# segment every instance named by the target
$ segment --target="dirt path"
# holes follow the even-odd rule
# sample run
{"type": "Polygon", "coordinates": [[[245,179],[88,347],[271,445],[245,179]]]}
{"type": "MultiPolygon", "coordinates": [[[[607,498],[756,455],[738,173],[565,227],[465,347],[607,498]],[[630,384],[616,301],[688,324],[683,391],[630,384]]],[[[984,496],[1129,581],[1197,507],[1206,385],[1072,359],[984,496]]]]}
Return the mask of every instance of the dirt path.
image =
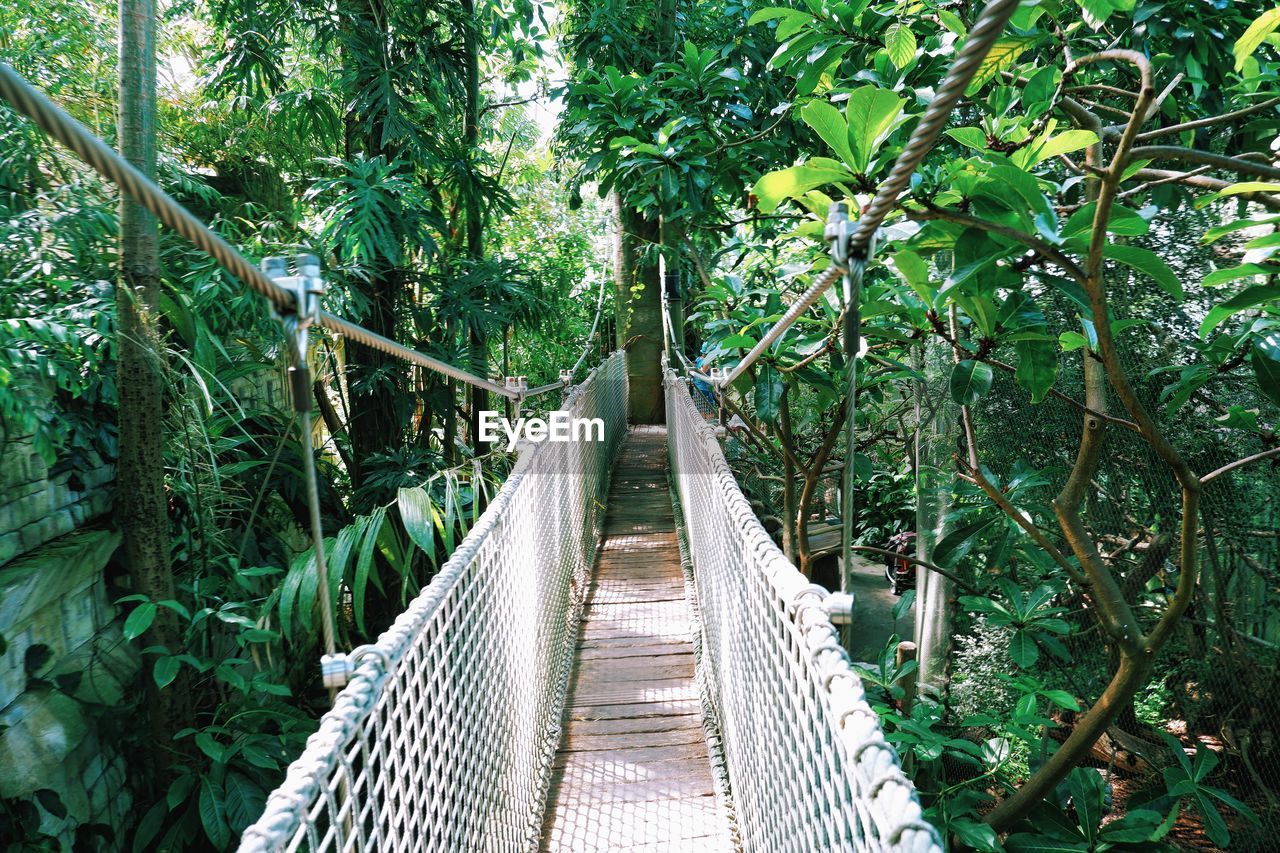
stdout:
{"type": "Polygon", "coordinates": [[[909,640],[913,637],[914,625],[914,613],[910,610],[899,620],[893,620],[892,609],[900,599],[892,593],[885,577],[883,564],[855,559],[852,586],[856,597],[855,614],[855,640],[852,657],[854,661],[874,662],[892,634],[897,633],[902,639],[909,640]]]}

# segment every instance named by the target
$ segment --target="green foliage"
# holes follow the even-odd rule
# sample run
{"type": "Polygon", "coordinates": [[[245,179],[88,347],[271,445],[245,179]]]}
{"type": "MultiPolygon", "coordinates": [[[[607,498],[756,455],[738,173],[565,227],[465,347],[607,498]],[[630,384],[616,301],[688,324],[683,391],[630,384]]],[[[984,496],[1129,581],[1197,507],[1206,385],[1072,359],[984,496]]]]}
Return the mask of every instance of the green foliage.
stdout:
{"type": "Polygon", "coordinates": [[[1258,824],[1258,818],[1249,807],[1222,789],[1207,784],[1207,780],[1219,763],[1219,757],[1201,742],[1196,740],[1194,757],[1188,757],[1181,743],[1176,738],[1162,732],[1162,736],[1176,762],[1176,766],[1164,768],[1163,775],[1167,797],[1179,802],[1186,801],[1204,819],[1206,835],[1213,843],[1224,848],[1230,844],[1230,833],[1218,810],[1218,802],[1226,806],[1252,823],[1258,824]]]}
{"type": "Polygon", "coordinates": [[[952,399],[959,405],[972,405],[990,390],[994,374],[991,366],[969,359],[965,359],[957,363],[951,374],[950,386],[952,399]]]}
{"type": "Polygon", "coordinates": [[[1100,823],[1110,797],[1106,783],[1097,769],[1081,767],[1073,769],[1067,780],[1071,815],[1047,802],[1041,804],[1028,821],[1036,829],[1012,833],[1005,841],[1005,849],[1011,853],[1049,853],[1053,851],[1080,851],[1084,853],[1101,853],[1105,851],[1147,851],[1172,849],[1161,841],[1172,827],[1176,809],[1166,817],[1159,812],[1145,809],[1131,810],[1121,817],[1104,824],[1100,823]]]}
{"type": "Polygon", "coordinates": [[[1065,608],[1053,606],[1052,601],[1061,591],[1048,584],[1043,584],[1030,593],[1025,593],[1011,579],[999,578],[996,583],[1002,594],[1001,599],[978,596],[960,596],[960,603],[970,611],[985,615],[990,624],[1013,629],[1009,654],[1019,669],[1030,670],[1038,663],[1040,646],[1046,646],[1060,659],[1067,660],[1070,656],[1058,637],[1070,634],[1070,624],[1062,617],[1066,612],[1065,608]]]}

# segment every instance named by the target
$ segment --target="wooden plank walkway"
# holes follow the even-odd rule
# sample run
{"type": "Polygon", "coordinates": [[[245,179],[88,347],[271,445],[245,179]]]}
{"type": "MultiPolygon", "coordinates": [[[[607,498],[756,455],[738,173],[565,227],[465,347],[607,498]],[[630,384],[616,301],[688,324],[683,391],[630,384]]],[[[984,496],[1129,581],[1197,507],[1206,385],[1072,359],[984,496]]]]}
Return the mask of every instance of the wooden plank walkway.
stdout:
{"type": "Polygon", "coordinates": [[[635,428],[627,438],[614,469],[604,533],[578,639],[575,669],[565,716],[565,732],[555,760],[541,849],[558,853],[608,851],[643,853],[714,853],[731,850],[727,818],[718,804],[703,730],[690,633],[690,621],[668,488],[665,428],[635,428]]]}

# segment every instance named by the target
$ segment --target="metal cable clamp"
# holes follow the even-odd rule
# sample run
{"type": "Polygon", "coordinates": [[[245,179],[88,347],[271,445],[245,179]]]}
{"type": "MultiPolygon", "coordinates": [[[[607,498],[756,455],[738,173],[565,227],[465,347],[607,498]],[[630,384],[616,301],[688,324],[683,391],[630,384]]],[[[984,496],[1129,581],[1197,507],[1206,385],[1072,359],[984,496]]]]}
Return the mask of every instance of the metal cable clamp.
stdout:
{"type": "Polygon", "coordinates": [[[310,412],[311,386],[308,360],[309,346],[309,328],[319,322],[321,298],[326,290],[325,283],[320,274],[319,257],[310,253],[299,253],[293,257],[294,275],[289,275],[289,260],[281,256],[273,256],[262,259],[261,268],[266,276],[293,296],[293,309],[276,309],[276,314],[284,327],[290,348],[290,385],[296,411],[303,413],[310,412]]]}

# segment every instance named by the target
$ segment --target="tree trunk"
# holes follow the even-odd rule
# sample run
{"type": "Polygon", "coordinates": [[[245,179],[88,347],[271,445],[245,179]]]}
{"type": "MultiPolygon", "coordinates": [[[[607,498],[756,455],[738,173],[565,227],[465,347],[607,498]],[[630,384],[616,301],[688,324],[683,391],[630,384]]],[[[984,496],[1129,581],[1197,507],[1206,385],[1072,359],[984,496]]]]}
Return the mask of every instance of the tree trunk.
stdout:
{"type": "Polygon", "coordinates": [[[616,350],[622,350],[626,347],[628,320],[630,312],[631,292],[634,281],[635,259],[635,236],[627,232],[627,222],[623,212],[623,203],[619,193],[615,191],[610,194],[613,234],[613,275],[615,298],[614,346],[616,350]]]}
{"type": "Polygon", "coordinates": [[[662,275],[668,314],[667,319],[671,342],[664,340],[664,349],[668,345],[683,354],[685,350],[685,328],[683,296],[684,264],[684,245],[686,233],[682,224],[670,222],[664,218],[661,224],[661,236],[663,247],[663,266],[662,275]]]}
{"type": "MultiPolygon", "coordinates": [[[[474,0],[460,0],[465,21],[464,46],[466,57],[466,100],[464,110],[464,144],[469,157],[470,169],[478,169],[480,93],[479,64],[479,22],[476,17],[474,0]]],[[[483,202],[478,189],[478,182],[471,180],[465,201],[466,213],[466,256],[475,264],[484,257],[482,213],[483,202]]],[[[468,340],[471,371],[481,375],[487,375],[488,355],[488,340],[484,329],[477,324],[471,327],[468,340]]],[[[469,438],[475,450],[480,451],[479,432],[480,413],[489,407],[489,396],[486,390],[470,386],[469,438]]]]}
{"type": "MultiPolygon", "coordinates": [[[[356,470],[350,472],[354,485],[359,486],[366,472],[368,457],[398,445],[404,423],[400,390],[405,371],[401,361],[372,348],[353,343],[348,348],[348,368],[355,380],[351,389],[349,436],[356,470]]],[[[341,24],[349,30],[343,46],[344,62],[349,66],[348,75],[355,83],[346,95],[349,102],[357,101],[361,93],[375,83],[367,69],[384,67],[386,57],[360,57],[356,52],[361,46],[376,45],[374,50],[385,54],[387,19],[381,0],[349,0],[341,6],[348,12],[341,24]],[[372,38],[367,31],[376,32],[380,37],[372,38]]],[[[381,335],[395,339],[403,279],[399,271],[380,259],[370,264],[371,275],[361,288],[371,307],[360,323],[381,335]]],[[[365,125],[366,116],[353,108],[347,115],[345,130],[349,158],[360,152],[369,157],[391,156],[383,142],[383,122],[377,118],[365,125]]]]}
{"type": "MultiPolygon", "coordinates": [[[[120,244],[121,272],[116,287],[119,415],[119,454],[117,464],[116,518],[122,530],[125,556],[136,591],[154,602],[175,599],[175,585],[169,560],[170,534],[165,492],[164,429],[166,367],[159,326],[160,279],[157,222],[142,206],[122,194],[120,210],[120,244]]],[[[153,178],[156,170],[155,83],[155,0],[120,0],[119,82],[120,89],[118,134],[121,154],[143,173],[153,178]]],[[[192,722],[189,682],[185,668],[167,689],[159,690],[150,676],[143,677],[149,693],[152,735],[158,750],[174,750],[173,733],[192,722]]],[[[182,629],[173,610],[161,606],[146,637],[146,645],[161,645],[174,655],[182,649],[182,629]]]]}
{"type": "Polygon", "coordinates": [[[661,281],[657,252],[649,250],[659,242],[659,222],[647,218],[623,205],[621,219],[623,227],[622,246],[619,255],[623,262],[630,261],[616,285],[629,299],[622,336],[627,352],[627,366],[629,385],[629,418],[632,423],[642,424],[664,423],[664,410],[661,373],[661,360],[663,335],[661,281]]]}
{"type": "MultiPolygon", "coordinates": [[[[916,528],[916,558],[931,563],[933,548],[945,533],[944,524],[949,508],[940,488],[951,480],[947,463],[953,448],[955,425],[953,408],[941,384],[944,380],[937,370],[930,371],[927,343],[918,350],[916,369],[927,378],[916,383],[915,486],[917,501],[916,528]]],[[[917,576],[915,636],[920,684],[941,691],[945,689],[952,631],[952,613],[951,600],[954,595],[951,580],[918,566],[917,576]]]]}
{"type": "MultiPolygon", "coordinates": [[[[792,460],[792,455],[784,456],[782,549],[787,559],[796,565],[800,548],[797,541],[797,497],[795,488],[796,468],[792,460]]],[[[779,406],[779,440],[788,448],[793,448],[793,436],[789,398],[791,387],[785,383],[779,406]]]]}

